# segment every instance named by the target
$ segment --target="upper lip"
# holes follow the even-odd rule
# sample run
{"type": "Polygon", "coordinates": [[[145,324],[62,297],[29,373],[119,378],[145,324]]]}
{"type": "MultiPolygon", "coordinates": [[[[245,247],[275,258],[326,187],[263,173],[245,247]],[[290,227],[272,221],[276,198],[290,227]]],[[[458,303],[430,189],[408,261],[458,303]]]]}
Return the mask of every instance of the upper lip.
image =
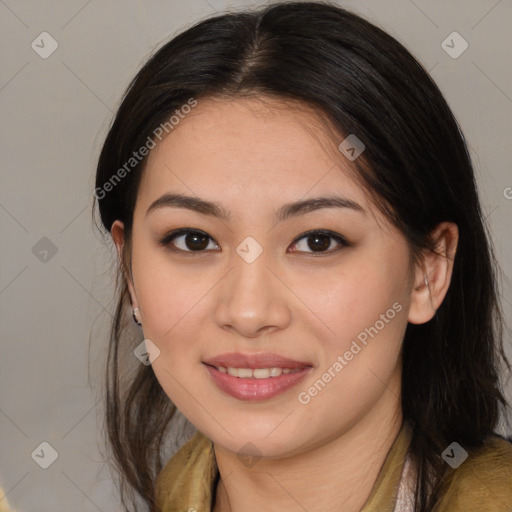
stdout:
{"type": "Polygon", "coordinates": [[[261,368],[270,368],[274,367],[281,368],[288,368],[293,369],[313,366],[309,363],[290,359],[272,353],[246,354],[240,353],[224,353],[203,361],[206,364],[217,367],[246,368],[256,369],[261,368]]]}

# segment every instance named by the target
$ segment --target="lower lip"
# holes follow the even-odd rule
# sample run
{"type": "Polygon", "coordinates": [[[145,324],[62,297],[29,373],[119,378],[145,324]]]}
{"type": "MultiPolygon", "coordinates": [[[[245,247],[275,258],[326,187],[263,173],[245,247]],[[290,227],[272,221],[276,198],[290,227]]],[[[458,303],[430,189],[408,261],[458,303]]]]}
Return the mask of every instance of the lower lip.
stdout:
{"type": "Polygon", "coordinates": [[[260,379],[254,378],[240,378],[232,376],[227,373],[222,373],[214,367],[209,365],[205,365],[217,387],[221,390],[235,398],[248,401],[256,401],[269,399],[290,389],[304,379],[312,367],[307,367],[299,371],[279,376],[260,379]]]}

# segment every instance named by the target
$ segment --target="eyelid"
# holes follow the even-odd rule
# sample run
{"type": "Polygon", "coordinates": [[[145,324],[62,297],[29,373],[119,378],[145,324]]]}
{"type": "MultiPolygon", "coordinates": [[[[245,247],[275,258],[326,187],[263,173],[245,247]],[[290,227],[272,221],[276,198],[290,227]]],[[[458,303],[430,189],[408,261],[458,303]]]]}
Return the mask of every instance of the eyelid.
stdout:
{"type": "Polygon", "coordinates": [[[192,255],[208,254],[211,250],[193,251],[186,251],[172,246],[171,241],[180,236],[186,235],[192,233],[198,233],[205,236],[218,245],[219,245],[212,237],[205,232],[199,229],[195,228],[178,228],[167,233],[164,237],[159,240],[159,244],[163,246],[167,250],[171,252],[176,253],[182,254],[187,256],[192,255]]]}
{"type": "Polygon", "coordinates": [[[318,257],[327,256],[338,252],[345,247],[349,247],[353,244],[349,243],[341,234],[328,230],[319,228],[307,231],[301,234],[293,241],[291,245],[295,245],[302,239],[314,234],[318,234],[327,236],[336,241],[339,245],[339,247],[325,251],[314,252],[314,251],[309,252],[307,251],[292,251],[292,253],[305,254],[310,255],[314,257],[318,257]]]}
{"type": "MultiPolygon", "coordinates": [[[[194,255],[207,254],[211,252],[211,250],[192,251],[188,250],[186,251],[172,246],[171,241],[180,236],[186,235],[190,233],[198,233],[205,236],[218,245],[219,245],[208,233],[196,228],[178,228],[167,233],[164,237],[159,240],[159,244],[163,246],[167,250],[176,253],[187,255],[194,255]]],[[[342,247],[350,247],[352,244],[345,239],[341,234],[325,229],[317,228],[301,233],[291,244],[292,246],[296,244],[302,239],[314,234],[318,234],[328,236],[337,242],[340,246],[340,247],[326,251],[313,252],[301,251],[291,251],[295,253],[313,255],[314,257],[328,255],[338,252],[342,247]]]]}

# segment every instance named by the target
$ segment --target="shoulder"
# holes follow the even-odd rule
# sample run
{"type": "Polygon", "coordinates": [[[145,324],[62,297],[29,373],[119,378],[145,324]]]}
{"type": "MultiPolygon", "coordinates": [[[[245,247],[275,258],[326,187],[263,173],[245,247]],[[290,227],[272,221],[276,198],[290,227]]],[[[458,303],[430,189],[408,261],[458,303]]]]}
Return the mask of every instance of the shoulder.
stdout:
{"type": "Polygon", "coordinates": [[[458,512],[477,510],[481,512],[512,512],[512,443],[497,436],[489,436],[481,447],[475,448],[467,451],[467,458],[456,468],[448,473],[443,489],[441,500],[436,510],[443,511],[447,510],[458,512]]]}
{"type": "Polygon", "coordinates": [[[187,469],[194,468],[198,463],[203,462],[211,457],[211,453],[213,453],[213,445],[211,441],[199,431],[196,432],[170,459],[160,472],[157,478],[157,484],[161,480],[178,477],[187,469]]]}
{"type": "Polygon", "coordinates": [[[198,503],[199,496],[205,504],[210,497],[211,491],[210,486],[215,476],[216,466],[213,442],[198,430],[170,459],[158,474],[155,485],[156,500],[161,510],[187,510],[191,501],[198,503]]]}

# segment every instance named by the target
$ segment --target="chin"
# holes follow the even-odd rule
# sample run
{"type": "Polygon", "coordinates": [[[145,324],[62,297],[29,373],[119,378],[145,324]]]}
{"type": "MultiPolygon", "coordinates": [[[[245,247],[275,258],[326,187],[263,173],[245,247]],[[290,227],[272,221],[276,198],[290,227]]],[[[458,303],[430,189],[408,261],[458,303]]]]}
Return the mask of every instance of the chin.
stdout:
{"type": "Polygon", "coordinates": [[[273,459],[279,459],[291,456],[302,452],[303,440],[293,439],[293,433],[283,430],[280,436],[274,431],[269,437],[268,433],[272,430],[268,430],[264,433],[257,431],[252,432],[242,425],[239,430],[230,428],[231,438],[228,433],[223,432],[221,436],[209,437],[215,444],[240,456],[245,457],[273,459]]]}

